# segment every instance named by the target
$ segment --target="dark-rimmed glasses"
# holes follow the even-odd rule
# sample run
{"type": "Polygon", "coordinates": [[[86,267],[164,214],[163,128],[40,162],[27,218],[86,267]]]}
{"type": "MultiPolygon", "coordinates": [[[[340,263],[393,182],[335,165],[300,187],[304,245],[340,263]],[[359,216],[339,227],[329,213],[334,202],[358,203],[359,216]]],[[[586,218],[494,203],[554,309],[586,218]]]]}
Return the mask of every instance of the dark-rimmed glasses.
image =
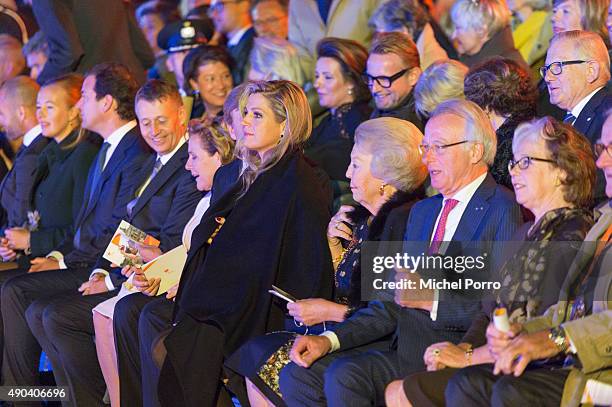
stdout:
{"type": "Polygon", "coordinates": [[[582,60],[571,60],[567,61],[557,61],[552,63],[548,65],[542,66],[538,71],[543,79],[549,69],[552,74],[556,76],[561,74],[563,70],[563,66],[569,65],[580,64],[585,63],[590,61],[582,60]]]}
{"type": "Polygon", "coordinates": [[[442,145],[438,145],[434,144],[430,145],[426,144],[422,144],[418,147],[423,155],[427,153],[434,151],[437,155],[445,149],[454,146],[463,144],[469,142],[469,140],[464,140],[458,142],[442,145]]]}
{"type": "Polygon", "coordinates": [[[510,159],[508,165],[508,170],[511,171],[518,165],[519,169],[525,170],[531,165],[532,161],[546,162],[551,163],[556,163],[555,161],[547,159],[537,158],[538,157],[525,156],[518,160],[510,159]]]}
{"type": "Polygon", "coordinates": [[[221,0],[209,6],[208,13],[206,14],[210,15],[214,12],[219,12],[223,10],[226,5],[231,4],[235,4],[241,2],[245,0],[221,0]]]}
{"type": "Polygon", "coordinates": [[[390,88],[394,82],[410,70],[410,68],[406,68],[389,77],[390,76],[377,76],[375,77],[370,75],[366,72],[362,74],[362,79],[368,86],[372,86],[375,80],[381,88],[390,88]]]}
{"type": "Polygon", "coordinates": [[[600,159],[599,158],[603,153],[605,151],[607,152],[608,156],[612,158],[612,144],[606,145],[602,143],[596,143],[594,146],[594,151],[596,159],[600,159]]]}

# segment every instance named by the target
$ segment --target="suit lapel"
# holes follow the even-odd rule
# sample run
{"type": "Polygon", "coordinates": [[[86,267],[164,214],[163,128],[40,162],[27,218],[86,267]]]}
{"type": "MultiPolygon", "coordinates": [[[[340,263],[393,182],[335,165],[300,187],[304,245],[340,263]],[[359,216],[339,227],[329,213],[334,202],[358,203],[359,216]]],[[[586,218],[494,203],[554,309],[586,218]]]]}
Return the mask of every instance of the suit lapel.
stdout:
{"type": "Polygon", "coordinates": [[[425,216],[423,220],[423,229],[422,227],[423,234],[420,238],[424,241],[428,241],[432,238],[434,228],[438,215],[442,209],[443,199],[441,195],[439,195],[437,200],[431,203],[431,208],[427,209],[427,213],[436,214],[431,216],[425,216]]]}
{"type": "MultiPolygon", "coordinates": [[[[592,98],[588,102],[580,113],[573,126],[587,136],[589,132],[590,127],[593,123],[595,118],[596,112],[599,106],[603,101],[605,97],[607,92],[605,87],[594,94],[592,98]]],[[[591,140],[592,143],[596,140],[591,140]]]]}
{"type": "MultiPolygon", "coordinates": [[[[132,217],[134,217],[150,200],[157,192],[176,172],[182,170],[187,154],[187,143],[184,143],[172,157],[159,171],[142,193],[132,211],[132,217]]],[[[150,170],[144,179],[145,181],[150,174],[150,170]]],[[[154,161],[156,160],[156,156],[154,156],[154,161]]]]}
{"type": "Polygon", "coordinates": [[[458,242],[473,241],[475,234],[490,206],[488,200],[493,193],[496,186],[495,182],[490,174],[487,174],[486,178],[476,191],[468,203],[453,237],[452,240],[458,242]]]}

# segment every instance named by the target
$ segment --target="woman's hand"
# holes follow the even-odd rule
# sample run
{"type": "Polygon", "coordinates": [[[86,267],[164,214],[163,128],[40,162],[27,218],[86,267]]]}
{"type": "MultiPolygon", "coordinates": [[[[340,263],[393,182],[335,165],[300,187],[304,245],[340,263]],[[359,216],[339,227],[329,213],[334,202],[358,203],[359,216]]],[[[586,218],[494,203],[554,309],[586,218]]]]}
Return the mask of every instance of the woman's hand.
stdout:
{"type": "Polygon", "coordinates": [[[498,355],[505,349],[507,348],[512,341],[520,332],[522,328],[522,324],[515,323],[511,324],[509,332],[504,332],[497,330],[493,322],[491,322],[487,328],[486,334],[487,340],[487,346],[492,357],[497,360],[498,355]]]}
{"type": "Polygon", "coordinates": [[[13,250],[8,247],[8,239],[7,239],[3,237],[1,238],[0,239],[0,256],[4,262],[9,262],[15,260],[17,256],[17,253],[13,250]]]}
{"type": "Polygon", "coordinates": [[[134,269],[134,276],[132,282],[134,287],[140,292],[148,296],[153,296],[157,295],[159,288],[161,280],[160,278],[147,279],[143,271],[139,268],[134,269]]]}
{"type": "Polygon", "coordinates": [[[21,228],[14,228],[5,230],[5,236],[8,242],[8,248],[15,250],[25,250],[30,248],[30,233],[27,229],[21,228]]]}
{"type": "Polygon", "coordinates": [[[330,246],[337,246],[341,244],[341,239],[348,241],[352,239],[352,223],[347,213],[354,211],[354,207],[347,205],[342,205],[337,212],[331,219],[328,225],[327,235],[330,246]]]}
{"type": "Polygon", "coordinates": [[[174,300],[174,297],[175,299],[179,287],[179,283],[176,284],[169,288],[166,294],[166,298],[169,300],[174,300]]]}
{"type": "Polygon", "coordinates": [[[339,311],[338,307],[342,307],[346,313],[346,306],[341,305],[330,301],[319,298],[313,298],[298,301],[293,303],[288,303],[287,306],[289,313],[298,322],[300,322],[308,326],[316,325],[325,321],[336,321],[339,311]]]}
{"type": "Polygon", "coordinates": [[[467,346],[463,347],[449,342],[441,342],[429,346],[425,352],[424,357],[424,361],[427,366],[427,371],[433,371],[442,369],[446,367],[461,368],[468,366],[468,360],[465,353],[467,349],[467,346]]]}

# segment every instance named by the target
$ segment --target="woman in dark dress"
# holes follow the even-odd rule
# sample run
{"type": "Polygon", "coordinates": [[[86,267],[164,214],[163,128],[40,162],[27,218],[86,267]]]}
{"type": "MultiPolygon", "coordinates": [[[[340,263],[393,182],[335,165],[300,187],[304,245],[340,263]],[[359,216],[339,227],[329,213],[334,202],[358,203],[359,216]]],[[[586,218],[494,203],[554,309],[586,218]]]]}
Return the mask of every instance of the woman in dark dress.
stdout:
{"type": "Polygon", "coordinates": [[[334,210],[344,203],[350,202],[350,191],[347,178],[345,174],[354,140],[355,128],[370,117],[372,110],[369,106],[370,94],[368,87],[361,79],[361,73],[365,71],[368,52],[363,46],[352,40],[336,38],[325,38],[319,42],[317,49],[318,59],[316,65],[314,86],[318,94],[320,106],[329,109],[329,114],[317,125],[305,149],[305,154],[322,168],[330,177],[334,190],[334,210]]]}
{"type": "Polygon", "coordinates": [[[595,167],[590,142],[570,126],[546,117],[523,124],[517,128],[513,143],[513,158],[509,165],[517,201],[535,214],[535,221],[528,224],[517,232],[517,240],[524,240],[516,253],[504,264],[497,279],[501,284],[501,289],[495,293],[496,300],[483,300],[480,314],[475,316],[471,326],[460,343],[456,345],[448,342],[433,344],[425,351],[424,359],[430,372],[415,373],[400,381],[393,382],[387,388],[386,396],[388,406],[445,406],[444,392],[448,382],[458,369],[466,366],[495,362],[486,343],[486,331],[496,304],[505,304],[510,323],[519,322],[543,314],[548,307],[556,303],[568,266],[579,251],[581,244],[594,221],[590,209],[595,182],[595,167]]]}
{"type": "Polygon", "coordinates": [[[302,155],[301,150],[311,131],[311,116],[306,96],[301,88],[289,81],[249,82],[241,96],[240,103],[243,119],[244,136],[239,145],[239,156],[246,168],[238,180],[210,207],[193,233],[191,246],[176,296],[174,325],[163,342],[167,353],[161,371],[158,390],[161,406],[214,406],[224,386],[226,375],[223,370],[224,359],[252,337],[285,327],[284,304],[274,302],[268,291],[274,284],[299,298],[321,297],[330,298],[332,291],[333,275],[325,231],[330,218],[329,184],[318,177],[316,171],[302,155]]]}
{"type": "Polygon", "coordinates": [[[43,257],[60,244],[71,227],[83,203],[85,187],[89,170],[99,148],[99,144],[86,132],[80,128],[80,113],[77,103],[80,98],[82,76],[70,74],[47,82],[40,90],[37,97],[37,119],[41,125],[43,137],[53,139],[40,154],[31,197],[31,210],[28,215],[28,224],[20,227],[5,230],[6,246],[15,251],[20,251],[28,255],[20,259],[20,267],[29,268],[29,258],[43,257]]]}
{"type": "Polygon", "coordinates": [[[264,406],[271,402],[277,406],[284,405],[278,387],[279,372],[289,361],[288,353],[297,333],[319,333],[334,324],[342,321],[363,305],[361,301],[361,277],[360,254],[364,241],[402,240],[409,211],[412,205],[423,196],[422,186],[427,174],[419,153],[418,147],[422,139],[422,134],[412,123],[394,118],[377,118],[362,123],[355,132],[355,143],[351,153],[351,160],[346,172],[355,200],[362,206],[354,207],[344,205],[329,223],[327,231],[329,248],[334,266],[335,291],[332,300],[321,298],[310,298],[287,304],[288,314],[296,320],[293,329],[256,338],[244,345],[227,361],[226,366],[247,378],[247,389],[251,406],[264,406]]]}
{"type": "Polygon", "coordinates": [[[466,75],[464,83],[464,91],[466,99],[478,104],[488,115],[496,131],[497,141],[497,148],[494,162],[490,169],[492,175],[498,184],[505,185],[512,190],[512,185],[508,168],[508,163],[512,157],[512,142],[514,133],[518,125],[535,117],[537,92],[528,72],[519,64],[512,60],[499,57],[496,57],[475,66],[466,75]]]}

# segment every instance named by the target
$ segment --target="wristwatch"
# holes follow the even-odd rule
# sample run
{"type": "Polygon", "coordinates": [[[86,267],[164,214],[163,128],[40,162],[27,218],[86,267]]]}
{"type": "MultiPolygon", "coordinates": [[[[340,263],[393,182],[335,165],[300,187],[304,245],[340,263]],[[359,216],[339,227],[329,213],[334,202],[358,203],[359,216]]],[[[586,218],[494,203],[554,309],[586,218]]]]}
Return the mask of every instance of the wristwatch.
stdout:
{"type": "Polygon", "coordinates": [[[560,326],[549,329],[548,338],[553,342],[561,353],[567,353],[569,346],[569,342],[566,336],[565,330],[560,326]]]}

